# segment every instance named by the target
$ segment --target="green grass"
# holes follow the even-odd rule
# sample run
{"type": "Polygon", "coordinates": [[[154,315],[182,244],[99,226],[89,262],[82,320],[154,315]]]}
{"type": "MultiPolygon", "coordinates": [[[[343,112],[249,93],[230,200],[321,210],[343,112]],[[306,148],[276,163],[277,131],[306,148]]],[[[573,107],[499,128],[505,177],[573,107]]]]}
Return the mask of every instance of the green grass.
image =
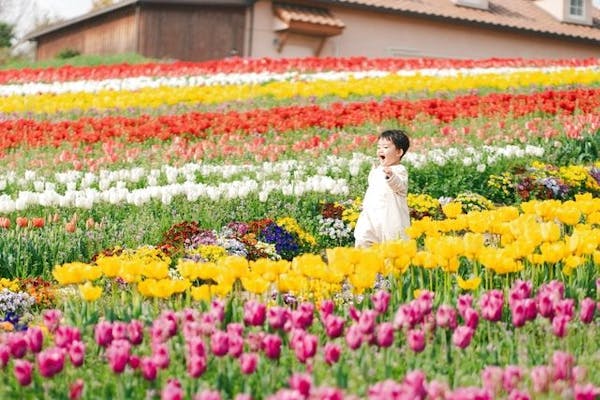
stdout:
{"type": "Polygon", "coordinates": [[[43,68],[58,67],[66,65],[77,66],[91,66],[102,65],[121,64],[125,63],[132,64],[136,64],[152,62],[157,62],[158,60],[147,58],[135,53],[124,53],[126,54],[104,55],[82,55],[66,58],[55,58],[47,60],[37,61],[32,61],[21,59],[17,59],[11,60],[4,64],[0,65],[0,70],[14,69],[34,68],[32,69],[43,68]]]}

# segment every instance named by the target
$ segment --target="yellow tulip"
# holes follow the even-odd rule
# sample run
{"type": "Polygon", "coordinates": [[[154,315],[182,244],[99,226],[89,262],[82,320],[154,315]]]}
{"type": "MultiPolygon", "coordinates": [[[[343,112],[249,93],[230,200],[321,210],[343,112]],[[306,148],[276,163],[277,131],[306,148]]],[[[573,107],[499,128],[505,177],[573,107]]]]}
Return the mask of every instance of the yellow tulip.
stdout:
{"type": "Polygon", "coordinates": [[[480,285],[481,281],[481,277],[473,277],[469,279],[465,280],[459,276],[457,276],[457,282],[459,287],[464,290],[473,291],[477,289],[480,285]]]}
{"type": "Polygon", "coordinates": [[[212,300],[211,291],[211,286],[209,285],[203,285],[199,286],[193,286],[191,289],[191,294],[192,298],[196,301],[204,301],[209,302],[212,300]]]}
{"type": "Polygon", "coordinates": [[[97,286],[93,286],[89,280],[84,284],[79,286],[79,291],[82,298],[86,301],[91,302],[97,300],[102,294],[102,288],[97,286]]]}
{"type": "Polygon", "coordinates": [[[458,202],[450,202],[442,206],[442,210],[446,217],[446,218],[453,219],[457,217],[458,215],[462,213],[462,203],[458,202]]]}

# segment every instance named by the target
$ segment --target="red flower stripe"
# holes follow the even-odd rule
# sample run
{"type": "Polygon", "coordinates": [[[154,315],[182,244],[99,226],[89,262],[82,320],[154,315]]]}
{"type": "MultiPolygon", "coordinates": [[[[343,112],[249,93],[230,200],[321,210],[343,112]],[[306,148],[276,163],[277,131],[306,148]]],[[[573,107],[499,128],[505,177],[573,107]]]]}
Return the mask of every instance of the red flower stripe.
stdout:
{"type": "Polygon", "coordinates": [[[82,80],[99,80],[115,78],[125,78],[142,76],[155,77],[167,77],[221,73],[251,73],[264,72],[281,73],[293,70],[302,72],[382,70],[389,71],[422,69],[427,68],[439,69],[450,68],[532,67],[542,67],[557,66],[570,67],[600,65],[598,58],[550,60],[530,60],[518,58],[501,59],[497,58],[473,60],[457,60],[426,58],[410,59],[388,58],[373,59],[364,57],[333,58],[284,58],[280,59],[262,58],[253,59],[235,58],[214,61],[200,62],[151,63],[133,64],[124,64],[93,66],[66,66],[38,69],[0,70],[0,84],[67,81],[82,80]]]}
{"type": "Polygon", "coordinates": [[[428,99],[412,101],[386,99],[378,102],[335,103],[323,108],[316,105],[281,107],[240,112],[231,111],[224,113],[209,112],[203,113],[195,112],[179,115],[132,118],[117,116],[98,118],[85,117],[75,121],[50,122],[21,119],[0,122],[0,152],[23,144],[34,147],[49,145],[58,146],[64,142],[73,143],[92,143],[117,138],[139,142],[154,138],[164,140],[180,135],[203,137],[213,134],[240,132],[245,133],[264,133],[270,130],[281,132],[317,127],[329,129],[360,125],[370,121],[376,123],[386,119],[396,119],[406,124],[420,115],[426,115],[445,123],[461,118],[488,117],[502,115],[518,117],[533,113],[562,114],[572,114],[575,110],[585,114],[598,113],[600,108],[600,88],[559,91],[552,90],[533,94],[509,94],[495,93],[484,96],[470,95],[460,96],[453,99],[428,99]]]}

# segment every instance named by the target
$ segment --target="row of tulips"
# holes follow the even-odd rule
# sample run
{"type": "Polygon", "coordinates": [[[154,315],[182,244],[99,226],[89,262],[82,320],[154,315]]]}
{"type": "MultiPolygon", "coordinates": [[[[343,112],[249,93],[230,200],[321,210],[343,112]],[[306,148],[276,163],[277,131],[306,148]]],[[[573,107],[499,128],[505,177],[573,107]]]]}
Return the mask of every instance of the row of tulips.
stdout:
{"type": "MultiPolygon", "coordinates": [[[[214,299],[207,308],[185,308],[180,311],[165,310],[145,321],[139,319],[106,321],[101,320],[81,326],[65,324],[60,310],[48,310],[43,313],[43,325],[0,335],[0,361],[4,385],[0,391],[8,395],[30,385],[33,392],[42,387],[52,396],[67,397],[66,387],[79,387],[76,398],[92,398],[94,394],[139,396],[153,389],[162,390],[161,398],[171,398],[167,392],[173,376],[178,378],[180,396],[190,395],[201,399],[209,390],[216,396],[231,398],[244,394],[243,398],[298,399],[366,398],[373,399],[403,398],[426,399],[461,399],[468,395],[484,399],[502,397],[527,399],[531,396],[574,396],[578,398],[596,398],[600,389],[590,382],[597,378],[593,354],[576,359],[567,349],[580,346],[593,331],[599,305],[589,297],[579,301],[566,297],[564,284],[551,281],[535,289],[530,281],[516,281],[507,291],[495,290],[484,292],[477,298],[469,294],[461,294],[451,303],[438,302],[435,293],[422,289],[413,300],[403,302],[386,290],[375,291],[357,307],[337,311],[334,301],[327,300],[320,303],[302,302],[295,307],[234,298],[227,302],[214,299]],[[554,334],[546,338],[546,345],[555,350],[552,356],[541,351],[539,343],[532,348],[528,359],[524,360],[519,346],[533,346],[536,340],[531,333],[537,330],[554,334]],[[482,358],[460,374],[451,372],[463,362],[477,354],[482,358]],[[446,378],[434,378],[442,371],[447,373],[446,378]],[[519,336],[520,343],[513,343],[512,335],[519,336]],[[365,370],[370,370],[370,375],[356,376],[365,370]],[[492,361],[505,367],[486,364],[492,361]],[[125,374],[128,379],[114,379],[125,374]]],[[[589,343],[589,351],[597,351],[597,345],[589,343]]]]}
{"type": "Polygon", "coordinates": [[[426,71],[410,75],[406,73],[387,74],[375,73],[370,77],[366,72],[343,75],[338,73],[326,75],[290,77],[266,76],[262,80],[252,76],[232,82],[207,82],[197,77],[189,77],[185,80],[140,82],[125,81],[122,85],[114,82],[81,82],[85,90],[79,89],[79,83],[57,88],[30,87],[25,94],[21,88],[0,86],[0,94],[3,100],[0,106],[1,113],[28,113],[32,108],[39,113],[53,113],[73,109],[83,110],[143,107],[155,108],[165,105],[194,104],[210,105],[236,101],[247,101],[257,98],[274,98],[278,100],[294,98],[307,98],[333,96],[343,99],[355,97],[378,96],[388,96],[414,92],[463,91],[483,89],[503,90],[510,88],[551,85],[557,87],[571,85],[591,85],[600,81],[600,69],[596,68],[552,70],[550,75],[547,70],[507,71],[440,71],[435,75],[431,75],[426,71]]]}
{"type": "Polygon", "coordinates": [[[309,106],[294,106],[244,112],[231,111],[227,113],[201,112],[152,118],[148,116],[135,119],[122,117],[109,117],[98,119],[82,118],[76,121],[51,122],[27,120],[14,120],[0,121],[0,150],[4,151],[22,145],[34,147],[38,146],[59,145],[63,143],[93,143],[118,138],[136,142],[157,139],[166,140],[180,135],[203,138],[211,133],[228,133],[239,132],[249,134],[277,131],[281,132],[315,127],[334,129],[371,122],[376,123],[391,119],[407,124],[423,115],[434,117],[446,123],[459,118],[491,117],[509,114],[515,117],[542,113],[556,115],[577,113],[594,114],[600,102],[600,91],[595,89],[575,89],[561,91],[552,90],[527,95],[493,94],[483,96],[467,95],[445,100],[439,99],[430,99],[414,101],[392,100],[333,104],[327,107],[309,106]]]}
{"type": "Polygon", "coordinates": [[[334,71],[358,71],[373,70],[386,71],[432,69],[512,68],[524,68],[591,67],[599,65],[597,59],[524,59],[520,58],[461,60],[427,58],[429,59],[414,59],[384,58],[374,59],[363,57],[341,58],[308,58],[272,59],[268,58],[250,59],[235,58],[197,63],[185,62],[103,65],[91,67],[74,67],[69,65],[55,68],[8,70],[0,70],[0,83],[4,85],[9,84],[26,84],[36,82],[53,82],[82,81],[112,79],[122,79],[136,77],[175,77],[197,75],[268,73],[288,73],[292,71],[309,72],[334,71]]]}

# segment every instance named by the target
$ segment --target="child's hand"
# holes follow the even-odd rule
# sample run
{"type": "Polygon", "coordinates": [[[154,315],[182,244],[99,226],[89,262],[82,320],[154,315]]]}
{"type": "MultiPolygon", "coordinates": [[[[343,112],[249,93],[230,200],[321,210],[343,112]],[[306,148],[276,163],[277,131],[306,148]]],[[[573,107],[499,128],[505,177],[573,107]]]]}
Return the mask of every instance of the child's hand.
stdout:
{"type": "Polygon", "coordinates": [[[385,167],[383,167],[383,171],[386,177],[386,179],[390,179],[393,173],[391,167],[387,166],[385,167]]]}

